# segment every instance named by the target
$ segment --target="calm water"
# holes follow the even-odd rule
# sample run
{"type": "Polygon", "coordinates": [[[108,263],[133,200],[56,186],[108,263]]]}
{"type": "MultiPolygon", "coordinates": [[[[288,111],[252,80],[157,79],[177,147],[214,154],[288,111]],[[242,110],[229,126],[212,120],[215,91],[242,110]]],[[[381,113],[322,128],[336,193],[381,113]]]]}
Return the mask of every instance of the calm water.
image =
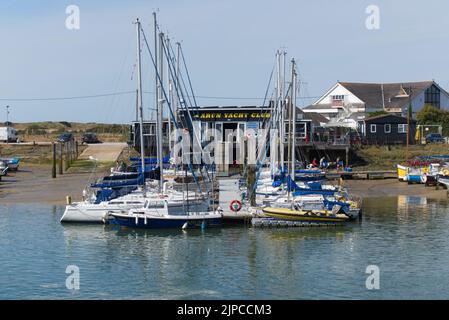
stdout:
{"type": "Polygon", "coordinates": [[[61,225],[59,221],[64,207],[44,205],[0,205],[0,299],[87,298],[112,299],[312,299],[449,298],[449,216],[448,203],[417,198],[365,199],[363,221],[350,226],[322,229],[261,229],[229,228],[201,231],[122,231],[108,226],[88,225],[61,225]],[[70,291],[65,287],[67,265],[77,265],[80,270],[80,291],[70,291]],[[365,286],[367,265],[377,265],[380,269],[380,290],[368,291],[365,286]]]}

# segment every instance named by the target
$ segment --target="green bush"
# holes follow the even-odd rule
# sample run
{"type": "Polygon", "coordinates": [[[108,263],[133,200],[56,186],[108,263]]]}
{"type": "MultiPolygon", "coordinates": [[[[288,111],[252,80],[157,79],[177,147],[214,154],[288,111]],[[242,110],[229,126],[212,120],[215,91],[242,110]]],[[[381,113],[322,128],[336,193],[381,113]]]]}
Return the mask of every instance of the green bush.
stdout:
{"type": "Polygon", "coordinates": [[[419,124],[424,125],[441,125],[444,137],[449,135],[449,111],[441,110],[437,108],[432,105],[425,105],[417,114],[417,119],[419,124]]]}

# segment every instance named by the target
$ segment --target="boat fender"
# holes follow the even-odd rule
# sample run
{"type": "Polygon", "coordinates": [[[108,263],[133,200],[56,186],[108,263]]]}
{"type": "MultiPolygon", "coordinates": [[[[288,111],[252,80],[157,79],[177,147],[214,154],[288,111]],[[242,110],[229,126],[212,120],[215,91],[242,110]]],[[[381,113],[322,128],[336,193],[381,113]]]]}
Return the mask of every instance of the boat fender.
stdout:
{"type": "Polygon", "coordinates": [[[109,210],[108,212],[104,213],[102,217],[102,221],[105,225],[106,224],[109,218],[110,212],[109,210]]]}
{"type": "Polygon", "coordinates": [[[242,205],[241,201],[237,200],[233,200],[232,202],[231,200],[230,206],[230,210],[234,212],[237,212],[241,210],[242,206],[242,205]]]}

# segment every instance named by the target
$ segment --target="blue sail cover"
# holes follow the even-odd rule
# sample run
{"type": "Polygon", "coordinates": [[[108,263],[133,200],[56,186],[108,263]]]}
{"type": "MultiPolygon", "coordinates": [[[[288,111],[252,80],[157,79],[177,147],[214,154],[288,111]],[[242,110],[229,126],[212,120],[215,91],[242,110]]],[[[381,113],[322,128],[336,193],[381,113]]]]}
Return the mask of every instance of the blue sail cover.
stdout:
{"type": "Polygon", "coordinates": [[[307,189],[301,188],[301,189],[294,191],[293,194],[294,196],[307,195],[319,195],[330,196],[334,195],[336,191],[328,190],[317,190],[307,189]]]}
{"type": "Polygon", "coordinates": [[[272,187],[280,187],[283,183],[283,181],[281,180],[275,180],[274,182],[273,180],[272,187]]]}
{"type": "Polygon", "coordinates": [[[325,175],[321,170],[313,169],[305,169],[301,170],[296,170],[295,173],[295,180],[302,181],[310,181],[325,180],[325,175]]]}
{"type": "MultiPolygon", "coordinates": [[[[110,176],[103,177],[103,182],[107,181],[116,180],[122,180],[137,179],[141,174],[141,170],[137,171],[139,172],[126,173],[122,174],[117,174],[110,176]]],[[[160,180],[160,173],[159,166],[155,168],[150,170],[146,170],[145,173],[145,179],[149,179],[160,180]]]]}
{"type": "Polygon", "coordinates": [[[322,174],[322,171],[317,169],[302,169],[300,170],[295,170],[295,173],[300,174],[322,174]]]}
{"type": "MultiPolygon", "coordinates": [[[[147,164],[156,164],[158,163],[158,159],[155,157],[149,157],[144,159],[146,165],[147,164]]],[[[131,157],[130,160],[131,162],[135,162],[139,164],[141,164],[141,158],[139,157],[131,157]]],[[[163,159],[163,163],[165,164],[169,164],[170,162],[170,156],[164,156],[163,159]]]]}
{"type": "Polygon", "coordinates": [[[145,181],[144,177],[140,174],[139,177],[135,179],[114,180],[107,181],[103,181],[100,183],[92,184],[91,187],[94,188],[117,188],[129,186],[144,185],[145,181]]]}
{"type": "Polygon", "coordinates": [[[290,176],[288,176],[287,181],[287,183],[288,191],[293,192],[293,196],[306,195],[316,194],[327,195],[333,195],[337,191],[335,190],[323,190],[321,184],[322,183],[318,181],[314,182],[306,182],[307,187],[300,187],[292,180],[290,176]]]}
{"type": "Polygon", "coordinates": [[[333,201],[332,201],[325,199],[324,202],[324,204],[328,210],[332,210],[332,208],[336,205],[340,205],[345,213],[348,213],[350,208],[350,204],[345,202],[333,201]]]}
{"type": "Polygon", "coordinates": [[[322,186],[321,182],[317,181],[309,181],[304,183],[306,184],[308,188],[315,190],[322,190],[322,186]]]}
{"type": "Polygon", "coordinates": [[[290,192],[300,189],[300,187],[292,180],[290,174],[287,178],[287,188],[289,192],[290,192]]]}

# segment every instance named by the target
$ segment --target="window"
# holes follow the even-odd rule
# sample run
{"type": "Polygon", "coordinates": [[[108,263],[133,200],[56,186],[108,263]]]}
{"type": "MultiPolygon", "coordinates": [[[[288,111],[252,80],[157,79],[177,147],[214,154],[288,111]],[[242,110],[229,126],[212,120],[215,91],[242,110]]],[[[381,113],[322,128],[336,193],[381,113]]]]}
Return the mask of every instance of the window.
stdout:
{"type": "Polygon", "coordinates": [[[425,90],[425,104],[430,104],[436,107],[436,108],[440,108],[440,91],[438,87],[434,85],[432,85],[432,86],[425,90]]]}
{"type": "Polygon", "coordinates": [[[384,127],[384,132],[387,133],[391,133],[391,124],[385,124],[384,127]]]}
{"type": "Polygon", "coordinates": [[[377,125],[375,124],[371,124],[370,127],[370,132],[372,133],[376,133],[377,131],[377,125]]]}
{"type": "Polygon", "coordinates": [[[407,131],[407,124],[398,124],[398,133],[406,133],[407,131]]]}
{"type": "Polygon", "coordinates": [[[359,123],[359,128],[362,134],[365,135],[366,131],[366,127],[365,123],[359,123]]]}
{"type": "Polygon", "coordinates": [[[332,95],[331,98],[333,101],[340,101],[344,100],[344,95],[332,95]]]}
{"type": "Polygon", "coordinates": [[[146,208],[153,209],[163,209],[165,207],[165,203],[163,202],[156,201],[158,202],[156,202],[148,201],[145,205],[146,208]]]}

